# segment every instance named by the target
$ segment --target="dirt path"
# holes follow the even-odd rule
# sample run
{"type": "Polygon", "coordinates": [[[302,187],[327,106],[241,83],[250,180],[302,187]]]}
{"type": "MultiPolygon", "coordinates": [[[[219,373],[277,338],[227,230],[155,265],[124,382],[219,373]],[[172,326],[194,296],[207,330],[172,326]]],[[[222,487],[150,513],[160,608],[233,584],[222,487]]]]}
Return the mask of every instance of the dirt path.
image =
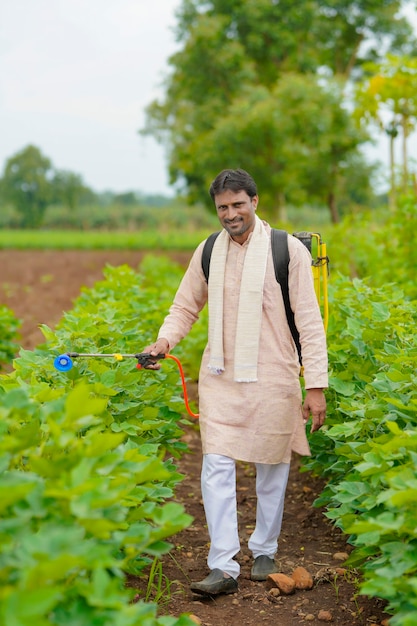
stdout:
{"type": "MultiPolygon", "coordinates": [[[[171,581],[170,592],[161,608],[161,613],[177,615],[183,612],[190,612],[197,616],[203,626],[256,626],[263,624],[278,626],[295,626],[301,624],[322,624],[327,621],[338,626],[381,625],[387,618],[380,601],[356,595],[357,575],[353,572],[340,573],[328,583],[328,572],[342,567],[341,554],[350,550],[344,538],[325,518],[322,511],[311,506],[323,486],[321,482],[298,472],[298,460],[294,459],[290,475],[278,560],[282,573],[289,574],[298,566],[302,566],[319,580],[310,591],[299,591],[289,596],[275,596],[268,592],[264,583],[252,583],[249,578],[251,561],[247,546],[247,539],[253,528],[255,514],[254,479],[252,465],[238,464],[238,479],[239,519],[242,550],[238,557],[242,567],[238,594],[205,600],[189,592],[189,581],[202,579],[207,574],[206,563],[208,538],[200,492],[199,478],[201,459],[198,426],[187,428],[185,436],[191,450],[179,463],[179,469],[186,477],[178,488],[177,498],[195,519],[193,526],[173,538],[174,548],[164,561],[163,574],[171,581]]],[[[102,269],[105,264],[118,265],[125,262],[136,268],[144,255],[140,252],[126,251],[20,251],[0,250],[0,303],[9,305],[23,321],[21,345],[28,350],[44,340],[37,324],[44,323],[53,327],[61,317],[63,312],[70,309],[82,286],[91,286],[102,277],[102,269]]],[[[185,265],[190,254],[174,254],[173,259],[185,265]]],[[[130,583],[143,595],[142,584],[132,579],[130,583]]]]}

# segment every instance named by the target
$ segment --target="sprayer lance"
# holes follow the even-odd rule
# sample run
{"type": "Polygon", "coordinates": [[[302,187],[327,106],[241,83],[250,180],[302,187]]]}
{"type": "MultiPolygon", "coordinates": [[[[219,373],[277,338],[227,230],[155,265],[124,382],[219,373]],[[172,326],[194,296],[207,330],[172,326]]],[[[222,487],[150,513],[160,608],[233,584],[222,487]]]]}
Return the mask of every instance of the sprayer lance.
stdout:
{"type": "Polygon", "coordinates": [[[114,358],[118,361],[128,358],[135,358],[138,362],[136,366],[139,369],[155,363],[159,359],[172,359],[177,363],[181,378],[184,395],[184,400],[187,411],[189,415],[195,418],[200,416],[192,411],[189,404],[184,373],[181,363],[175,355],[161,353],[156,355],[152,355],[148,353],[125,354],[115,353],[108,354],[98,353],[86,353],[68,352],[57,356],[54,360],[54,368],[61,372],[67,372],[72,369],[73,365],[72,359],[81,357],[100,358],[114,358]]]}
{"type": "Polygon", "coordinates": [[[135,358],[141,366],[146,366],[153,363],[157,360],[164,359],[166,355],[162,353],[156,355],[152,355],[148,353],[125,354],[117,353],[87,353],[67,352],[66,355],[70,358],[88,357],[93,358],[114,358],[120,361],[126,358],[135,358]]]}

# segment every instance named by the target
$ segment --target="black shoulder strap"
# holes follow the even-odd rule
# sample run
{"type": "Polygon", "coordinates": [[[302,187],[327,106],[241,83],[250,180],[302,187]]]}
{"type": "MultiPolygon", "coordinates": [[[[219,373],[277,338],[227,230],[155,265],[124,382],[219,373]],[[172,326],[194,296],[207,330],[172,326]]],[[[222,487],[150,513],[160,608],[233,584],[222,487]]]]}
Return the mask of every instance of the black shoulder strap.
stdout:
{"type": "MultiPolygon", "coordinates": [[[[285,230],[271,229],[271,245],[276,281],[280,284],[288,323],[295,345],[296,345],[300,363],[301,365],[301,348],[299,338],[299,334],[295,324],[294,315],[290,305],[288,282],[289,252],[288,249],[288,235],[285,230]]],[[[202,255],[202,269],[207,282],[208,282],[210,263],[213,246],[219,232],[215,232],[208,237],[204,245],[202,255]]]]}
{"type": "Polygon", "coordinates": [[[202,269],[207,283],[208,281],[209,273],[212,250],[216,239],[220,232],[219,230],[218,232],[212,233],[207,239],[204,245],[202,255],[202,259],[201,261],[202,265],[202,269]]]}
{"type": "Polygon", "coordinates": [[[300,364],[302,363],[301,352],[301,347],[299,337],[299,333],[295,324],[294,315],[290,303],[288,281],[289,256],[288,243],[288,232],[272,228],[271,231],[271,245],[276,281],[280,284],[288,323],[298,353],[300,364]]]}

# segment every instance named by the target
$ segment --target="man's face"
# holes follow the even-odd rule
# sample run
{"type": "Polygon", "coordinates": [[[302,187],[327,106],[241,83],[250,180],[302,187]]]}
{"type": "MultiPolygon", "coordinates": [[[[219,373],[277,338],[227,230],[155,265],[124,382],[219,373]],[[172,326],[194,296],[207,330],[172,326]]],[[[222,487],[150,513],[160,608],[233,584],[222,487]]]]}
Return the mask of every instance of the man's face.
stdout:
{"type": "Polygon", "coordinates": [[[240,244],[244,243],[253,229],[255,224],[255,213],[258,202],[258,196],[250,198],[245,191],[234,192],[230,190],[226,190],[214,197],[218,217],[221,224],[234,240],[240,244]]]}

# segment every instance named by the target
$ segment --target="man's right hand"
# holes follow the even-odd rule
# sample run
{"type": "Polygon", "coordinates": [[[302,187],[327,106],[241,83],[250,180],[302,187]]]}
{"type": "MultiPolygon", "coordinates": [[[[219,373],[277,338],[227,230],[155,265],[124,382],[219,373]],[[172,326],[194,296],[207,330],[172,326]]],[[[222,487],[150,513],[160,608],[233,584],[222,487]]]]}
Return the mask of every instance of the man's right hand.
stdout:
{"type": "MultiPolygon", "coordinates": [[[[169,344],[167,340],[163,338],[160,338],[154,343],[144,348],[142,351],[151,355],[156,356],[159,354],[167,354],[169,351],[169,344]]],[[[145,366],[145,369],[149,369],[156,370],[160,369],[161,366],[159,362],[151,363],[145,366]]]]}

